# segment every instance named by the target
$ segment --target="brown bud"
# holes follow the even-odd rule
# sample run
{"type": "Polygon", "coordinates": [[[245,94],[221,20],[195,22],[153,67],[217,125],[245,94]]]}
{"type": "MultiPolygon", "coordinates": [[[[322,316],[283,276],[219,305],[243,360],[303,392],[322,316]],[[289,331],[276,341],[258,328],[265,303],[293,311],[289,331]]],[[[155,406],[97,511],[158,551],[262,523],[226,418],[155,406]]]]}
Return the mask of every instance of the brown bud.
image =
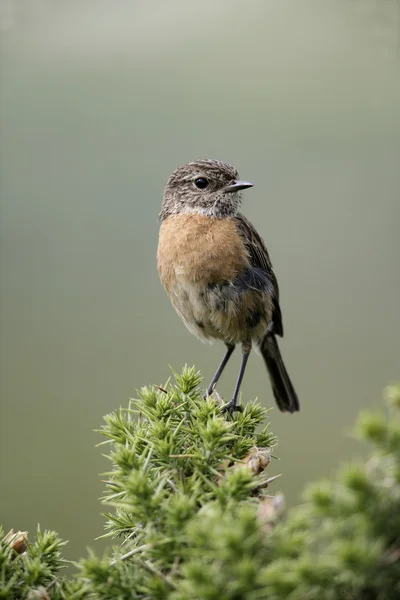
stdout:
{"type": "Polygon", "coordinates": [[[264,470],[269,464],[271,460],[270,452],[268,448],[261,448],[253,447],[248,453],[244,459],[244,461],[253,475],[257,475],[264,471],[264,470]]]}
{"type": "Polygon", "coordinates": [[[10,546],[17,554],[22,554],[26,551],[28,538],[28,532],[24,531],[25,532],[19,531],[15,533],[12,528],[4,538],[4,542],[10,546]]]}
{"type": "Polygon", "coordinates": [[[27,597],[27,600],[50,600],[50,597],[45,587],[41,586],[37,588],[30,591],[27,597]]]}

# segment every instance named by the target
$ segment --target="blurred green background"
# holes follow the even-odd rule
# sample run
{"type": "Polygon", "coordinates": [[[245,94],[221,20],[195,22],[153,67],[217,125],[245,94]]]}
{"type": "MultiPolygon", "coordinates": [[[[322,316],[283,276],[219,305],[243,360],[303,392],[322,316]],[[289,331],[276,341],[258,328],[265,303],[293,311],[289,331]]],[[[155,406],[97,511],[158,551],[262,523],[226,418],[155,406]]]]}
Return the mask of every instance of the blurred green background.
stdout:
{"type": "MultiPolygon", "coordinates": [[[[128,401],[138,387],[151,382],[162,384],[170,374],[168,365],[195,364],[209,380],[223,353],[222,345],[204,346],[187,332],[172,309],[158,281],[155,260],[158,230],[157,216],[166,179],[175,167],[192,159],[209,157],[229,161],[256,187],[244,195],[243,212],[252,219],[267,242],[280,283],[285,332],[281,348],[303,406],[298,416],[272,412],[273,431],[280,436],[279,461],[272,465],[271,473],[284,472],[279,484],[289,505],[298,501],[304,484],[314,477],[331,473],[339,462],[359,451],[346,432],[360,408],[377,404],[383,385],[400,377],[400,239],[400,3],[396,1],[224,0],[144,0],[140,1],[106,0],[0,0],[1,53],[0,92],[0,396],[0,521],[6,527],[34,531],[38,522],[69,539],[68,558],[78,558],[88,545],[100,549],[94,538],[103,532],[100,473],[109,467],[96,445],[103,415],[128,401]]],[[[253,355],[243,386],[244,399],[258,398],[269,407],[274,402],[262,360],[253,355]]],[[[235,355],[218,389],[229,399],[240,359],[235,355]]]]}

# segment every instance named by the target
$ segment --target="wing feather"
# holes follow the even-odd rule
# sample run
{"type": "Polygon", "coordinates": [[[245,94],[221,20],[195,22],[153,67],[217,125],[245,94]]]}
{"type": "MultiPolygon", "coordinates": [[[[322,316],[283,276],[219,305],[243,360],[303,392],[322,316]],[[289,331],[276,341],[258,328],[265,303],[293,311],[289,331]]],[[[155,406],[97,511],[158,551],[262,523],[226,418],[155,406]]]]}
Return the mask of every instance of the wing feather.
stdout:
{"type": "Polygon", "coordinates": [[[240,235],[242,236],[245,246],[250,258],[251,265],[256,268],[259,268],[266,272],[271,281],[273,287],[274,301],[274,306],[272,318],[272,328],[271,332],[283,337],[283,328],[282,317],[279,302],[279,289],[278,284],[267,249],[264,242],[251,222],[243,215],[239,213],[234,218],[240,235]]]}

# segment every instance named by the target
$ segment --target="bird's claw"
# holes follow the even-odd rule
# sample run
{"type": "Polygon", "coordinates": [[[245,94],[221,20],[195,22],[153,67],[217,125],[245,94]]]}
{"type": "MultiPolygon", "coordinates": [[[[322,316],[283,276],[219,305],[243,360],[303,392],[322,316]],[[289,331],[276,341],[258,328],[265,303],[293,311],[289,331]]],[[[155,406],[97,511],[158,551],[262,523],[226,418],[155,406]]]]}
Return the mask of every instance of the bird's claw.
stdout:
{"type": "Polygon", "coordinates": [[[225,413],[225,412],[229,413],[230,416],[233,416],[234,411],[239,412],[243,412],[243,409],[241,405],[237,405],[235,401],[232,400],[222,408],[222,412],[225,413]]]}

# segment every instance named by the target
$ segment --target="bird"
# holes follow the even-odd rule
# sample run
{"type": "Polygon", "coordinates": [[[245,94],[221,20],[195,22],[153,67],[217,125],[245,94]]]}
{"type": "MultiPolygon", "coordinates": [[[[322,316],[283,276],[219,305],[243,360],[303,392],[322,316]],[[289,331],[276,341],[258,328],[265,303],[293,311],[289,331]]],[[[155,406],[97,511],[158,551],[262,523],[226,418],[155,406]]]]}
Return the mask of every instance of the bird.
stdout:
{"type": "Polygon", "coordinates": [[[239,393],[253,343],[264,359],[277,405],[281,411],[293,413],[299,410],[299,399],[285,367],[278,345],[277,336],[284,336],[278,284],[265,243],[254,226],[240,211],[242,200],[241,191],[254,186],[251,182],[240,180],[237,170],[228,163],[211,159],[191,161],[179,167],[168,178],[161,205],[157,264],[160,280],[176,311],[190,331],[203,341],[221,340],[226,346],[225,353],[207,389],[206,397],[211,396],[236,346],[241,345],[242,359],[232,398],[222,409],[232,415],[237,410],[242,410],[238,402],[239,393]]]}

